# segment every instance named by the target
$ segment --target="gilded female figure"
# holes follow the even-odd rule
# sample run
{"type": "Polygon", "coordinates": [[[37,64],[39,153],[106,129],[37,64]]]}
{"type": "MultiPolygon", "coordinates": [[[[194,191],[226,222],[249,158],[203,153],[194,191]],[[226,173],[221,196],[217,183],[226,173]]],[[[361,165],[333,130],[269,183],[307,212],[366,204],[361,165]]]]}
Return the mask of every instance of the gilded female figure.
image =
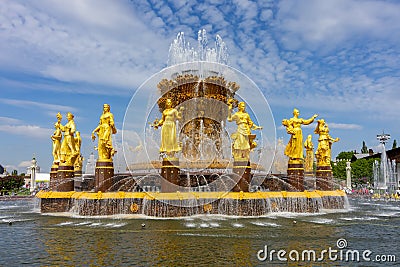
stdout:
{"type": "Polygon", "coordinates": [[[54,124],[55,130],[52,136],[51,135],[52,145],[52,150],[53,160],[54,158],[53,164],[58,164],[60,161],[60,153],[61,145],[62,133],[60,129],[61,119],[62,119],[62,115],[58,112],[56,116],[57,118],[57,122],[54,124]]]}
{"type": "Polygon", "coordinates": [[[332,143],[339,141],[339,138],[335,138],[335,139],[330,136],[328,126],[324,120],[325,119],[319,119],[318,122],[317,126],[314,131],[314,133],[319,135],[318,144],[318,146],[315,155],[316,153],[317,165],[320,166],[330,166],[331,162],[331,149],[332,143]]]}
{"type": "Polygon", "coordinates": [[[98,148],[97,146],[98,154],[98,161],[108,161],[112,160],[112,157],[116,152],[113,147],[112,142],[112,134],[116,134],[117,131],[114,122],[113,114],[110,111],[110,104],[103,104],[103,113],[100,117],[99,125],[93,130],[92,135],[93,142],[96,138],[95,133],[97,133],[98,139],[98,148]]]}
{"type": "Polygon", "coordinates": [[[299,118],[299,110],[294,109],[293,113],[293,117],[288,120],[283,120],[282,123],[285,126],[288,133],[292,135],[285,149],[285,154],[289,157],[292,162],[297,161],[303,161],[303,137],[302,132],[301,125],[306,125],[311,124],[318,115],[316,113],[312,118],[308,119],[299,118]]]}
{"type": "Polygon", "coordinates": [[[65,125],[59,124],[59,126],[60,130],[64,133],[64,137],[61,146],[61,160],[59,160],[63,163],[66,163],[66,165],[72,165],[76,155],[76,152],[74,136],[76,129],[76,127],[73,118],[74,120],[74,115],[68,111],[67,116],[68,121],[65,125]]]}
{"type": "Polygon", "coordinates": [[[82,140],[79,131],[76,131],[76,136],[74,142],[75,140],[75,147],[77,155],[78,155],[75,161],[74,165],[75,169],[76,169],[80,170],[82,166],[83,158],[81,154],[81,146],[82,140]]]}
{"type": "Polygon", "coordinates": [[[238,104],[238,111],[232,115],[232,103],[230,100],[228,103],[228,111],[229,111],[227,120],[230,122],[235,121],[237,125],[237,131],[231,135],[232,141],[233,139],[232,150],[233,156],[235,160],[242,159],[249,160],[250,156],[250,150],[255,147],[256,147],[256,143],[248,137],[251,135],[251,130],[263,129],[261,128],[263,127],[255,125],[251,119],[249,114],[245,110],[246,105],[243,101],[238,104]]]}
{"type": "Polygon", "coordinates": [[[177,140],[176,127],[176,120],[180,120],[182,116],[180,115],[183,110],[182,106],[179,111],[172,107],[172,100],[167,98],[165,108],[162,114],[162,118],[159,121],[154,123],[153,125],[156,129],[162,125],[161,136],[161,140],[160,153],[165,153],[169,158],[173,158],[175,153],[179,152],[181,149],[177,140]]]}
{"type": "Polygon", "coordinates": [[[306,172],[310,173],[313,172],[314,155],[313,148],[314,150],[314,146],[312,142],[312,135],[308,135],[306,140],[304,143],[304,147],[306,150],[306,155],[304,167],[306,172]]]}

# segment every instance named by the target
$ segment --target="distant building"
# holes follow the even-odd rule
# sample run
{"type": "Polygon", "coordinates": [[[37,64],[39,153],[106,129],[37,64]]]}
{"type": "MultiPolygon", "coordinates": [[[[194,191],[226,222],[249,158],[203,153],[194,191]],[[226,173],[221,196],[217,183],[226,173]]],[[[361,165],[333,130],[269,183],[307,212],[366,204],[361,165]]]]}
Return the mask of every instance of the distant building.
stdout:
{"type": "Polygon", "coordinates": [[[85,174],[93,174],[94,176],[95,172],[95,168],[96,160],[93,153],[92,152],[87,161],[87,162],[85,170],[85,174]]]}
{"type": "MultiPolygon", "coordinates": [[[[390,150],[387,150],[386,153],[388,157],[390,160],[394,160],[396,161],[396,165],[399,166],[400,162],[400,147],[396,148],[390,150]]],[[[365,159],[374,158],[380,159],[381,157],[381,153],[376,153],[374,154],[369,154],[368,156],[364,157],[365,159]]]]}
{"type": "MultiPolygon", "coordinates": [[[[36,164],[36,160],[35,163],[36,166],[35,169],[36,169],[35,174],[35,184],[34,188],[43,189],[47,188],[49,187],[50,179],[50,173],[41,173],[40,170],[41,170],[40,166],[36,164]]],[[[26,169],[26,173],[24,179],[25,185],[30,185],[31,181],[32,170],[32,166],[28,166],[26,169]]]]}
{"type": "Polygon", "coordinates": [[[368,153],[356,153],[358,154],[353,154],[352,159],[351,157],[351,162],[353,162],[359,159],[365,158],[371,155],[368,153]]]}

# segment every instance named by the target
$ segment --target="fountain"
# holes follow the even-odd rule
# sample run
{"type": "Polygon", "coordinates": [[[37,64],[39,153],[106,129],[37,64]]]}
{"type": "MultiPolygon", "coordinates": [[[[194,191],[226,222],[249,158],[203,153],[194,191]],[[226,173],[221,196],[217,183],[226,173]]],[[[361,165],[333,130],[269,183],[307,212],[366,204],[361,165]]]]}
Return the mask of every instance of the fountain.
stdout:
{"type": "Polygon", "coordinates": [[[389,134],[382,133],[381,135],[377,135],[377,138],[381,144],[381,157],[380,161],[375,161],[373,165],[374,188],[376,189],[379,194],[387,193],[390,195],[395,193],[397,189],[398,185],[396,170],[396,164],[395,160],[390,160],[387,155],[385,146],[386,142],[391,138],[389,134]]]}
{"type": "MultiPolygon", "coordinates": [[[[169,66],[151,77],[135,92],[126,111],[122,134],[122,148],[128,172],[114,175],[113,162],[114,150],[111,137],[116,131],[109,104],[104,106],[99,125],[92,133],[93,140],[98,135],[98,158],[96,165],[94,185],[86,191],[72,191],[70,185],[63,187],[54,182],[51,191],[42,191],[37,194],[42,212],[72,212],[83,216],[125,214],[141,214],[157,217],[176,217],[200,214],[217,214],[241,216],[260,216],[275,212],[288,212],[315,213],[325,209],[343,209],[347,205],[345,192],[333,189],[331,168],[326,164],[330,159],[330,145],[337,140],[330,137],[325,122],[320,120],[322,127],[315,130],[319,135],[319,163],[317,167],[317,188],[304,187],[303,155],[297,151],[303,150],[303,143],[300,139],[300,149],[296,144],[292,147],[296,153],[290,155],[288,168],[274,164],[275,146],[275,125],[273,115],[264,96],[252,80],[239,71],[227,66],[228,56],[225,43],[217,35],[214,48],[208,48],[208,41],[205,29],[198,32],[198,48],[193,48],[187,43],[183,33],[179,33],[171,45],[169,52],[169,66]],[[273,173],[276,169],[281,173],[273,173]],[[282,173],[287,169],[287,174],[282,173]]],[[[300,124],[311,124],[317,115],[307,121],[298,118],[298,110],[291,119],[285,120],[288,134],[299,134],[300,124]]],[[[72,178],[59,175],[62,164],[54,167],[52,178],[60,181],[72,178]]],[[[77,155],[74,151],[67,151],[67,155],[77,155]]],[[[55,129],[62,129],[60,120],[55,129]]]]}

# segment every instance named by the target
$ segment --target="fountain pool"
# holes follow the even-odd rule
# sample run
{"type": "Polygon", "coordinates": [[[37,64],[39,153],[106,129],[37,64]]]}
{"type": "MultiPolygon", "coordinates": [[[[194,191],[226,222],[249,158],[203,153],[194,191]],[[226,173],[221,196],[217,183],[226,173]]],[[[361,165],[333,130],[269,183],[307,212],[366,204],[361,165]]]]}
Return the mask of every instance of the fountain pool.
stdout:
{"type": "Polygon", "coordinates": [[[177,219],[163,219],[142,215],[82,216],[72,213],[56,213],[51,215],[40,213],[37,199],[15,200],[0,200],[0,244],[2,248],[0,252],[1,264],[8,266],[83,266],[252,266],[391,266],[398,266],[399,256],[398,247],[398,235],[400,220],[400,202],[374,201],[370,199],[355,199],[349,198],[350,209],[330,211],[323,210],[319,213],[301,213],[279,212],[251,218],[219,215],[200,215],[177,219]],[[325,249],[337,249],[338,239],[347,241],[347,249],[362,251],[368,249],[372,251],[372,256],[386,256],[386,262],[346,261],[337,259],[333,261],[326,258],[320,261],[306,262],[279,261],[275,256],[272,261],[260,261],[256,254],[267,245],[270,250],[314,250],[318,253],[325,249]],[[396,262],[389,261],[389,255],[397,256],[396,262]]]}

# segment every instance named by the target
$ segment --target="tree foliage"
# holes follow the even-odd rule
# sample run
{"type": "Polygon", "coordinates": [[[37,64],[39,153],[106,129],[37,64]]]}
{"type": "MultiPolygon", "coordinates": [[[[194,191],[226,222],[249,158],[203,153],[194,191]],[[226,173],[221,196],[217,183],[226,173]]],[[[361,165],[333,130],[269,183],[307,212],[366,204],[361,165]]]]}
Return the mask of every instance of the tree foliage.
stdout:
{"type": "Polygon", "coordinates": [[[352,182],[356,184],[364,184],[368,182],[372,184],[373,182],[373,163],[378,159],[372,158],[368,159],[360,159],[356,161],[351,164],[352,172],[352,182]]]}
{"type": "Polygon", "coordinates": [[[347,151],[349,152],[344,151],[342,152],[340,152],[336,158],[336,159],[341,160],[351,160],[352,156],[353,158],[354,152],[352,151],[347,151]]]}
{"type": "Polygon", "coordinates": [[[20,176],[11,175],[9,176],[1,177],[0,180],[0,190],[3,191],[12,191],[16,189],[19,189],[24,183],[24,177],[20,176]]]}
{"type": "MultiPolygon", "coordinates": [[[[359,184],[364,184],[368,182],[372,184],[373,182],[373,164],[375,160],[379,160],[380,159],[371,158],[369,159],[359,159],[351,163],[351,171],[352,183],[359,184]]],[[[345,180],[347,178],[346,173],[346,160],[341,160],[332,165],[333,176],[339,179],[345,180]]],[[[346,154],[349,152],[341,152],[338,157],[338,159],[341,154],[341,157],[349,157],[350,154],[346,154]]]]}
{"type": "Polygon", "coordinates": [[[342,180],[346,179],[346,160],[341,160],[343,161],[339,161],[335,164],[332,167],[333,176],[339,179],[343,179],[342,180]]]}
{"type": "Polygon", "coordinates": [[[392,149],[398,148],[397,147],[397,143],[396,139],[394,139],[392,149]]]}

